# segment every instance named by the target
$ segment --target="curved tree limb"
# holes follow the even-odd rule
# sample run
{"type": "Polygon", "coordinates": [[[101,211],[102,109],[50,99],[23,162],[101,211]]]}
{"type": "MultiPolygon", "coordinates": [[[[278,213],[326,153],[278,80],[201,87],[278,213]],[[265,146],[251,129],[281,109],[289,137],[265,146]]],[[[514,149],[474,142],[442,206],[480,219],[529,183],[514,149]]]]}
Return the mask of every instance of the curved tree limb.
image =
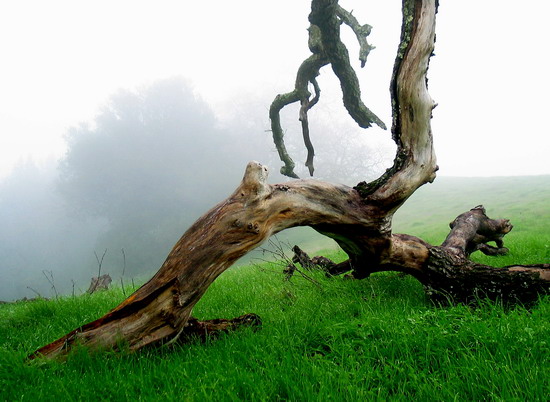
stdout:
{"type": "Polygon", "coordinates": [[[320,95],[320,91],[316,78],[319,74],[319,70],[328,63],[323,51],[317,27],[312,26],[309,30],[309,47],[313,54],[309,57],[300,65],[296,78],[294,90],[285,94],[280,94],[276,96],[270,107],[269,114],[271,125],[271,129],[274,141],[281,160],[284,164],[279,173],[290,177],[299,178],[294,171],[295,164],[288,153],[284,141],[284,135],[280,120],[280,112],[284,107],[297,101],[301,101],[300,118],[302,126],[304,141],[308,150],[308,158],[306,163],[312,176],[313,172],[313,158],[314,152],[309,135],[309,128],[308,124],[307,113],[317,102],[320,95]],[[309,82],[313,84],[315,91],[315,97],[310,101],[311,94],[308,89],[309,82]]]}
{"type": "Polygon", "coordinates": [[[173,342],[185,332],[193,307],[213,281],[239,258],[277,232],[291,227],[307,225],[332,238],[349,254],[350,260],[341,264],[337,269],[353,268],[354,278],[365,278],[373,272],[391,270],[409,273],[426,285],[432,293],[449,295],[459,300],[467,300],[485,290],[489,296],[518,297],[528,296],[526,300],[550,290],[550,265],[518,266],[499,269],[474,264],[465,257],[465,247],[479,234],[489,237],[502,234],[506,225],[496,227],[495,234],[490,232],[487,217],[473,210],[470,216],[479,222],[470,225],[470,219],[460,220],[453,229],[453,242],[435,247],[413,236],[390,233],[388,215],[377,205],[366,203],[356,191],[349,187],[312,180],[299,180],[284,184],[267,185],[267,168],[255,162],[250,162],[241,183],[232,195],[205,214],[179,240],[156,275],[117,307],[99,319],[76,329],[57,340],[37,350],[30,358],[41,356],[52,358],[63,357],[77,344],[93,349],[109,348],[117,349],[122,341],[130,351],[147,346],[173,342]],[[476,227],[475,231],[468,230],[470,226],[476,227]]]}
{"type": "Polygon", "coordinates": [[[239,258],[274,234],[286,228],[305,225],[331,232],[348,250],[365,248],[363,244],[371,235],[379,236],[387,229],[386,225],[379,227],[381,217],[377,208],[363,204],[361,199],[352,188],[311,180],[300,180],[282,185],[267,185],[267,168],[256,162],[250,162],[247,167],[242,182],[232,195],[212,209],[191,226],[174,247],[156,275],[117,307],[99,319],[76,329],[56,341],[37,350],[30,358],[42,355],[52,358],[65,355],[74,345],[82,345],[92,349],[105,348],[118,348],[122,339],[130,350],[136,350],[151,344],[166,343],[179,336],[184,329],[194,306],[212,282],[239,258]],[[347,229],[357,227],[352,235],[346,235],[347,229]],[[326,204],[326,196],[333,201],[326,204]]]}
{"type": "MultiPolygon", "coordinates": [[[[309,82],[316,82],[315,77],[319,74],[319,70],[322,66],[326,65],[326,61],[319,55],[312,55],[301,64],[296,81],[295,89],[291,92],[284,94],[277,95],[270,107],[269,114],[274,142],[278,151],[280,159],[285,163],[281,170],[281,174],[294,178],[298,178],[294,171],[295,164],[286,149],[284,142],[284,136],[280,121],[280,112],[282,108],[297,101],[301,101],[304,109],[302,123],[307,128],[307,111],[317,102],[318,98],[312,105],[308,107],[310,94],[307,88],[309,82]]],[[[304,130],[304,140],[309,138],[309,130],[307,129],[307,135],[304,130]]],[[[315,93],[319,94],[319,90],[315,93]]]]}
{"type": "MultiPolygon", "coordinates": [[[[388,194],[369,199],[353,188],[314,181],[298,181],[288,184],[271,186],[266,183],[267,169],[256,163],[250,163],[242,182],[233,195],[199,219],[183,236],[173,249],[156,275],[120,305],[103,317],[74,331],[36,352],[51,357],[66,354],[73,344],[82,344],[92,348],[104,347],[115,348],[122,338],[132,351],[148,345],[170,341],[181,332],[190,316],[193,307],[214,279],[240,257],[273,234],[286,228],[308,224],[321,233],[334,238],[350,258],[349,264],[356,278],[366,277],[374,270],[386,266],[406,266],[406,270],[420,272],[426,256],[425,248],[417,247],[417,241],[391,236],[391,214],[395,202],[404,198],[397,188],[398,197],[388,194]]],[[[431,153],[431,132],[426,141],[425,131],[418,133],[420,141],[415,140],[415,129],[429,127],[429,122],[419,126],[413,125],[418,119],[401,132],[403,144],[411,143],[410,151],[416,151],[414,145],[424,145],[431,153]]],[[[411,74],[403,73],[401,86],[425,89],[425,66],[416,66],[419,61],[416,57],[410,64],[411,74]]],[[[314,71],[323,62],[312,55],[301,67],[296,87],[303,88],[311,77],[307,72],[314,71]]],[[[414,15],[426,14],[419,26],[432,26],[435,19],[433,0],[426,0],[417,5],[427,9],[414,15]]],[[[433,48],[433,36],[421,34],[419,39],[410,41],[410,47],[433,48]]],[[[278,96],[269,112],[273,122],[272,112],[290,100],[304,96],[295,92],[285,96],[278,96]]],[[[415,159],[411,158],[409,179],[419,185],[424,181],[415,175],[415,159]]],[[[424,110],[425,96],[418,99],[409,94],[410,102],[419,101],[417,108],[424,110]]],[[[407,63],[408,55],[417,55],[415,49],[407,51],[403,58],[403,64],[407,63]]],[[[324,0],[313,0],[312,10],[324,0]]],[[[401,90],[400,94],[411,92],[401,90]]],[[[404,113],[405,119],[411,113],[404,113]]]]}
{"type": "Polygon", "coordinates": [[[495,242],[501,254],[505,254],[507,249],[503,248],[503,237],[512,230],[513,227],[507,219],[495,220],[488,218],[484,207],[480,205],[458,216],[450,225],[451,231],[441,246],[454,251],[456,255],[463,257],[467,257],[475,251],[484,249],[487,251],[486,247],[491,247],[487,243],[491,241],[495,242]]]}
{"type": "Polygon", "coordinates": [[[430,122],[432,110],[436,105],[428,93],[426,76],[430,58],[433,53],[435,41],[435,16],[437,12],[437,1],[403,0],[403,17],[400,47],[396,59],[390,89],[392,101],[392,136],[397,145],[397,150],[393,165],[378,179],[370,183],[362,182],[355,187],[368,202],[384,202],[390,210],[396,210],[418,188],[428,182],[433,182],[438,167],[436,161],[430,122]]]}

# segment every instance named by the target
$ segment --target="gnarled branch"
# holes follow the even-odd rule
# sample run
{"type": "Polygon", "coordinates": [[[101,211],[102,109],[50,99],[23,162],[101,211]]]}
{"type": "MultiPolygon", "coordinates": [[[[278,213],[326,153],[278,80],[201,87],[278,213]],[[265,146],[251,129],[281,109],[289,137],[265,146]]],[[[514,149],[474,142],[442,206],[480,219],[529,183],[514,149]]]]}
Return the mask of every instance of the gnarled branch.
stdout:
{"type": "MultiPolygon", "coordinates": [[[[312,3],[312,10],[309,17],[310,22],[319,27],[324,51],[329,59],[333,71],[340,81],[343,97],[344,105],[350,115],[361,128],[369,128],[374,123],[385,130],[385,124],[371,111],[365,106],[361,98],[361,92],[358,78],[349,60],[349,54],[346,47],[340,39],[340,29],[341,21],[338,15],[338,11],[343,9],[338,6],[337,0],[314,0],[312,3]]],[[[367,30],[362,30],[363,35],[367,30]]]]}
{"type": "MultiPolygon", "coordinates": [[[[311,162],[313,159],[313,148],[309,139],[309,132],[307,118],[307,111],[317,102],[320,92],[315,80],[319,73],[319,69],[328,63],[321,54],[314,54],[303,62],[298,71],[294,90],[288,93],[277,95],[270,107],[269,113],[273,138],[280,158],[284,165],[280,170],[281,174],[295,178],[299,178],[294,171],[295,164],[288,153],[284,141],[284,135],[280,120],[280,111],[286,106],[295,102],[300,101],[302,105],[300,116],[302,122],[304,139],[311,155],[311,162]],[[316,90],[316,100],[309,102],[311,94],[308,89],[308,82],[313,82],[316,90]]],[[[310,156],[308,155],[308,161],[310,156]]]]}
{"type": "MultiPolygon", "coordinates": [[[[332,14],[330,29],[323,25],[320,26],[310,18],[312,24],[309,29],[309,49],[314,54],[304,61],[298,71],[294,90],[288,93],[277,95],[271,105],[269,113],[273,138],[281,160],[284,164],[280,172],[288,177],[299,178],[294,171],[295,164],[286,149],[283,132],[280,121],[280,111],[286,106],[300,100],[301,105],[299,117],[302,127],[302,133],[305,145],[308,152],[306,162],[310,175],[313,176],[314,168],[313,162],[314,156],[314,150],[310,136],[307,112],[319,101],[320,89],[316,79],[321,68],[330,63],[341,82],[345,107],[360,126],[365,128],[369,127],[374,123],[385,129],[384,123],[362,103],[358,80],[354,70],[351,66],[346,48],[339,38],[339,27],[342,22],[349,26],[354,32],[360,45],[359,56],[362,68],[365,64],[369,53],[374,47],[369,44],[366,39],[372,28],[368,25],[361,25],[353,15],[334,2],[334,6],[329,10],[332,14]],[[310,101],[311,94],[308,89],[309,82],[313,85],[315,92],[315,97],[310,101]],[[336,42],[326,39],[327,35],[337,35],[336,42]],[[327,43],[329,47],[327,52],[327,43]]],[[[315,0],[312,4],[312,11],[315,6],[315,0]]]]}
{"type": "Polygon", "coordinates": [[[336,13],[341,20],[343,22],[350,27],[355,34],[358,42],[360,46],[359,53],[359,59],[361,63],[361,69],[365,66],[368,56],[371,50],[375,49],[375,47],[369,44],[367,40],[368,35],[370,35],[372,28],[371,26],[367,24],[361,25],[351,12],[349,12],[343,8],[339,5],[337,5],[336,13]]]}

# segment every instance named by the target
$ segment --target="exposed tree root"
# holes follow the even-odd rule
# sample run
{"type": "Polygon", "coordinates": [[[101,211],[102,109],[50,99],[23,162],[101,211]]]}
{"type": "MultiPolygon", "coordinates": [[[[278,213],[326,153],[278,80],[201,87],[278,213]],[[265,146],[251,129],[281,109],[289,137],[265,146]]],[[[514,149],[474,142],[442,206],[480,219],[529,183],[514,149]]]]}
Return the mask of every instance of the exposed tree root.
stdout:
{"type": "Polygon", "coordinates": [[[185,325],[181,334],[177,338],[173,338],[170,342],[175,343],[186,343],[191,340],[196,339],[204,340],[215,338],[221,334],[232,332],[242,327],[260,328],[262,324],[261,319],[258,315],[250,313],[233,319],[216,319],[201,321],[191,316],[185,325]]]}

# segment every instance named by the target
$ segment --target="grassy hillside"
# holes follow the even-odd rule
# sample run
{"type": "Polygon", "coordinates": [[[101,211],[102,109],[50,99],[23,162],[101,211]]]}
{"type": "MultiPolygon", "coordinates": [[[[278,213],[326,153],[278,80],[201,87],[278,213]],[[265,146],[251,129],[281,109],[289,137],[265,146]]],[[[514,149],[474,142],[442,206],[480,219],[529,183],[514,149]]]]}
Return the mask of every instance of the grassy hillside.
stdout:
{"type": "Polygon", "coordinates": [[[528,177],[465,178],[439,178],[432,184],[428,184],[419,189],[396,214],[394,220],[394,232],[415,235],[433,244],[441,244],[449,232],[449,224],[456,216],[480,204],[485,206],[489,217],[496,219],[503,218],[510,219],[515,228],[505,237],[505,245],[511,250],[508,256],[496,258],[475,254],[473,259],[490,265],[503,266],[515,263],[533,263],[550,262],[550,176],[532,176],[528,177]]]}
{"type": "Polygon", "coordinates": [[[457,215],[470,209],[477,205],[484,205],[489,216],[495,218],[510,218],[515,227],[511,234],[529,232],[533,226],[550,221],[550,176],[531,176],[525,177],[458,178],[452,177],[438,177],[434,183],[423,186],[399,209],[395,216],[394,223],[395,231],[402,232],[424,237],[428,240],[437,243],[441,243],[448,232],[448,223],[454,219],[457,215]],[[444,227],[440,227],[440,223],[445,223],[444,227]]]}
{"type": "MultiPolygon", "coordinates": [[[[127,355],[107,353],[92,356],[82,350],[72,354],[66,363],[24,364],[23,359],[29,352],[109,310],[124,298],[120,288],[98,294],[44,301],[0,305],[0,400],[140,399],[145,400],[330,400],[546,400],[550,392],[550,298],[546,297],[529,310],[519,306],[508,310],[496,303],[483,302],[477,309],[465,306],[435,307],[425,299],[422,288],[414,279],[391,273],[380,273],[361,281],[350,281],[313,274],[315,283],[298,276],[286,283],[281,273],[282,266],[275,263],[231,268],[213,284],[193,312],[198,318],[234,317],[251,311],[262,316],[263,328],[256,332],[246,329],[203,344],[197,343],[127,355]]],[[[491,217],[508,217],[516,225],[508,242],[512,256],[489,259],[503,265],[510,259],[549,261],[550,233],[549,213],[550,177],[537,178],[481,179],[446,179],[421,190],[396,217],[395,230],[417,235],[435,243],[441,242],[447,233],[447,223],[460,213],[482,202],[491,217]]],[[[329,257],[340,260],[346,256],[331,250],[329,257]]]]}

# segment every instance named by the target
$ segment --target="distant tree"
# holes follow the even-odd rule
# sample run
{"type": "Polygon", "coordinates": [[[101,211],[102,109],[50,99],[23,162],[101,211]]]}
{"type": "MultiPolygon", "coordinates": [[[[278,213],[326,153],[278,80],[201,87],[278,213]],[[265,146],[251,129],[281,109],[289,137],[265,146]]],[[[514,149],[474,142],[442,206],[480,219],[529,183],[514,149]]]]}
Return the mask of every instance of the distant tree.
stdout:
{"type": "MultiPolygon", "coordinates": [[[[181,77],[160,81],[136,91],[121,90],[110,98],[93,123],[70,129],[67,136],[68,150],[61,163],[60,190],[71,206],[86,214],[107,218],[110,230],[98,240],[97,249],[126,250],[129,265],[139,272],[159,264],[173,242],[173,238],[197,218],[206,204],[217,202],[230,190],[230,183],[239,179],[242,164],[250,158],[245,147],[239,146],[234,137],[247,134],[221,128],[209,106],[196,95],[181,77]],[[208,187],[203,184],[208,179],[208,187]]],[[[247,151],[253,152],[254,146],[247,151]]]]}

